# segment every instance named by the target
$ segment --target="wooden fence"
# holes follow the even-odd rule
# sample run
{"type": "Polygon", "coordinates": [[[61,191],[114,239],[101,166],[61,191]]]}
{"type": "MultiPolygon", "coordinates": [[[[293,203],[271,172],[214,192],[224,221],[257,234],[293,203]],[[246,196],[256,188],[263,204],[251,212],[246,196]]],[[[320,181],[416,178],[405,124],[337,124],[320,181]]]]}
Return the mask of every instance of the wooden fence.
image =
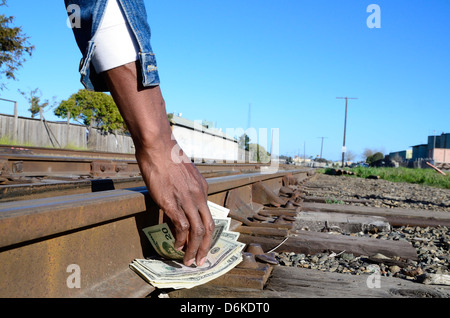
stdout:
{"type": "Polygon", "coordinates": [[[16,144],[40,147],[71,148],[74,149],[87,149],[96,151],[100,151],[124,153],[134,153],[134,145],[130,136],[119,134],[104,133],[99,129],[87,126],[63,122],[46,121],[45,119],[36,119],[16,116],[12,115],[0,114],[0,137],[10,141],[16,144]]]}

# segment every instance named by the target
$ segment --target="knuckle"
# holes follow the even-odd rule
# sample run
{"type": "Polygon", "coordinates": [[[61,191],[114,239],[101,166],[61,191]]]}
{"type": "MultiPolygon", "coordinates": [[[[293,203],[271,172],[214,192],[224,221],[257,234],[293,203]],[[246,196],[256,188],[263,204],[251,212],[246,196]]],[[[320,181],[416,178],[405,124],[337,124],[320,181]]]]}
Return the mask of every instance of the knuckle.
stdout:
{"type": "Polygon", "coordinates": [[[192,188],[192,192],[194,196],[199,196],[199,195],[203,197],[205,192],[204,193],[204,189],[201,185],[197,185],[193,187],[192,188]]]}
{"type": "Polygon", "coordinates": [[[208,193],[209,187],[209,185],[205,179],[203,179],[202,184],[203,182],[203,187],[205,192],[208,193]]]}
{"type": "Polygon", "coordinates": [[[208,187],[208,183],[204,177],[202,175],[201,177],[201,183],[204,188],[207,188],[208,187]]]}
{"type": "Polygon", "coordinates": [[[215,226],[214,222],[210,222],[208,223],[206,228],[207,232],[213,232],[215,228],[215,226]]]}
{"type": "Polygon", "coordinates": [[[192,231],[195,236],[202,237],[204,236],[206,232],[205,227],[201,225],[197,225],[192,228],[192,231]]]}
{"type": "Polygon", "coordinates": [[[185,232],[189,230],[190,228],[190,224],[186,221],[182,220],[184,221],[179,221],[177,225],[176,226],[177,230],[181,232],[185,232]]]}
{"type": "Polygon", "coordinates": [[[191,193],[196,196],[198,195],[203,197],[208,191],[208,184],[206,180],[202,177],[199,181],[198,178],[191,186],[191,193]]]}

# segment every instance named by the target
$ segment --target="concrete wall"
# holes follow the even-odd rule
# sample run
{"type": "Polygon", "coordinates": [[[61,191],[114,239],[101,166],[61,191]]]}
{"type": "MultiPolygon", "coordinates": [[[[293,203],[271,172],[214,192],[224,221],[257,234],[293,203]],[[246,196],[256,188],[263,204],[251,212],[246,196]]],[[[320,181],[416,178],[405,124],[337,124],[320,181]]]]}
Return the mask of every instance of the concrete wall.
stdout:
{"type": "Polygon", "coordinates": [[[187,155],[192,158],[201,159],[206,161],[210,160],[221,161],[243,161],[245,156],[238,146],[238,142],[233,138],[216,129],[209,129],[201,125],[201,122],[194,122],[180,117],[174,116],[172,119],[173,126],[172,127],[174,136],[180,146],[187,155]]]}

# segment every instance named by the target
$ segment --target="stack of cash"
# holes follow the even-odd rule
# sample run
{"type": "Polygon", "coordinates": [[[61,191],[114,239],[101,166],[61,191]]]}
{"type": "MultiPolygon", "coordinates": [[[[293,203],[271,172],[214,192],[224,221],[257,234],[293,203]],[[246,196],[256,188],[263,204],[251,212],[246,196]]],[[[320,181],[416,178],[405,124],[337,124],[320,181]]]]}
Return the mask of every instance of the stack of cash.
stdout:
{"type": "Polygon", "coordinates": [[[182,261],[184,256],[184,252],[175,250],[174,245],[175,239],[169,227],[166,223],[142,229],[159,255],[146,259],[136,259],[130,264],[130,268],[155,287],[159,288],[188,289],[208,282],[224,274],[239,264],[242,260],[242,251],[246,244],[237,241],[240,234],[229,230],[231,220],[228,216],[229,210],[211,202],[207,202],[215,223],[215,228],[213,236],[212,246],[207,256],[205,263],[201,266],[185,266],[182,261]]]}

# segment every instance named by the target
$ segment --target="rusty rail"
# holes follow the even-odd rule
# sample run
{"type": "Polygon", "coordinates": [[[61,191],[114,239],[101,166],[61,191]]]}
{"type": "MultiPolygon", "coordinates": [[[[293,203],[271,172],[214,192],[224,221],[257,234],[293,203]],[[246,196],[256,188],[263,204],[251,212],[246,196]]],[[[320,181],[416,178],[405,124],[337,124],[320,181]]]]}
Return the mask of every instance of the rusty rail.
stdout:
{"type": "MultiPolygon", "coordinates": [[[[7,178],[16,179],[26,177],[57,177],[67,179],[78,177],[94,177],[98,178],[121,177],[132,177],[140,175],[139,167],[135,158],[134,154],[114,153],[58,149],[31,147],[24,148],[0,145],[0,178],[7,178]]],[[[240,162],[235,161],[223,163],[212,160],[199,160],[192,158],[191,160],[204,172],[217,172],[221,171],[225,173],[232,171],[255,171],[270,164],[260,164],[240,162]]]]}
{"type": "MultiPolygon", "coordinates": [[[[34,148],[23,148],[0,146],[0,202],[5,202],[63,195],[127,188],[131,187],[144,186],[134,154],[108,153],[84,151],[75,151],[60,149],[34,148]]],[[[233,175],[260,171],[261,167],[268,166],[268,164],[240,163],[218,163],[196,162],[197,167],[205,178],[233,175]]]]}
{"type": "MultiPolygon", "coordinates": [[[[23,177],[58,177],[68,179],[76,177],[97,177],[101,178],[112,177],[131,177],[140,175],[139,168],[134,155],[121,158],[88,156],[75,156],[71,153],[67,152],[66,156],[56,155],[40,155],[26,153],[14,154],[0,154],[0,169],[2,177],[18,178],[23,177]]],[[[233,166],[233,170],[255,170],[268,164],[242,163],[209,163],[195,162],[202,171],[230,171],[230,167],[233,166]]]]}

